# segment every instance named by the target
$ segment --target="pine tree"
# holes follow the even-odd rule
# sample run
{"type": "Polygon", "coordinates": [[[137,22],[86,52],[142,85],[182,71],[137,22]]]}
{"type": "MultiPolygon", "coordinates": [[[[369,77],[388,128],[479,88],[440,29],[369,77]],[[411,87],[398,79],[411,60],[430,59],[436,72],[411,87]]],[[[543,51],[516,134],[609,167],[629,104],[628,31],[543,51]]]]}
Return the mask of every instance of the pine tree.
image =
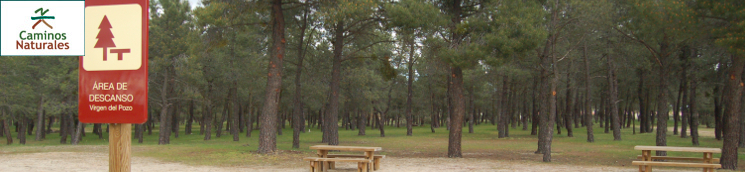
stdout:
{"type": "Polygon", "coordinates": [[[113,41],[114,36],[111,30],[112,27],[107,17],[108,16],[104,16],[101,23],[98,28],[101,29],[96,37],[98,40],[95,45],[94,48],[103,48],[103,60],[106,61],[107,59],[107,48],[110,47],[116,47],[115,43],[113,41]]]}

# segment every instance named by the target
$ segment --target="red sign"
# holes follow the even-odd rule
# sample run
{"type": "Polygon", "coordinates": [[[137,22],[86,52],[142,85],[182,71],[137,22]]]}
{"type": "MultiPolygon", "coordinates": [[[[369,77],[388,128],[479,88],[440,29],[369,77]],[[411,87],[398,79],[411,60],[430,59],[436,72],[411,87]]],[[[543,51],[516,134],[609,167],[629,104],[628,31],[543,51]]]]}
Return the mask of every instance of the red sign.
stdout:
{"type": "Polygon", "coordinates": [[[79,121],[86,123],[143,123],[147,121],[148,103],[148,66],[147,62],[148,32],[148,0],[121,0],[117,1],[103,0],[86,0],[85,7],[85,56],[80,56],[79,79],[79,121]]]}

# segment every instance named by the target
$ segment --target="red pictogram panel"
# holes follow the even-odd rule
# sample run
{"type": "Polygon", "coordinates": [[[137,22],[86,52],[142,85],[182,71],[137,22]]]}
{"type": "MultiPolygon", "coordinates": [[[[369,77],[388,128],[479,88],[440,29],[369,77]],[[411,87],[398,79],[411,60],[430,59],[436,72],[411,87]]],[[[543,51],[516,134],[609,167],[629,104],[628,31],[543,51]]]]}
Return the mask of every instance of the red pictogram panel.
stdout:
{"type": "Polygon", "coordinates": [[[86,0],[85,4],[86,10],[86,39],[85,44],[86,56],[80,56],[79,79],[79,120],[84,123],[130,123],[139,124],[147,121],[148,103],[148,66],[147,62],[148,30],[148,0],[121,0],[117,1],[103,0],[86,0]]]}

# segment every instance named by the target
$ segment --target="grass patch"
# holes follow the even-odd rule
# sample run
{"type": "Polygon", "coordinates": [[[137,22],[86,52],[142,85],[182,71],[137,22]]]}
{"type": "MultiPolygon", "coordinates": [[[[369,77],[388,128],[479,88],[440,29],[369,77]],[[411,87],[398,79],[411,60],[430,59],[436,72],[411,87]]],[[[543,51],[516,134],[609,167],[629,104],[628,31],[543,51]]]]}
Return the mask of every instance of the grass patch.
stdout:
{"type": "MultiPolygon", "coordinates": [[[[250,138],[245,137],[245,133],[240,133],[240,141],[233,141],[229,132],[224,132],[222,137],[215,137],[213,132],[212,140],[204,141],[203,136],[198,134],[199,125],[194,125],[195,133],[187,136],[182,129],[179,134],[180,138],[171,138],[170,145],[157,145],[158,139],[157,127],[150,136],[145,134],[143,144],[133,139],[132,148],[134,156],[152,157],[160,160],[195,165],[220,166],[300,166],[306,163],[299,160],[307,156],[314,156],[316,150],[309,150],[309,146],[320,144],[322,133],[319,129],[313,128],[308,132],[301,134],[300,149],[292,149],[292,129],[288,126],[277,139],[279,155],[264,155],[256,154],[258,143],[258,131],[254,130],[250,138]]],[[[655,145],[655,133],[633,134],[631,129],[622,129],[622,141],[613,141],[612,133],[604,133],[602,128],[595,126],[595,143],[586,142],[586,128],[574,128],[574,137],[566,137],[566,130],[562,128],[562,135],[555,134],[552,146],[552,163],[586,165],[629,166],[641,152],[632,149],[637,145],[655,145]]],[[[447,157],[448,131],[443,127],[435,129],[435,133],[431,132],[429,126],[414,127],[413,136],[406,136],[406,128],[386,127],[386,137],[380,137],[377,129],[367,128],[367,136],[357,136],[358,131],[341,129],[339,133],[340,145],[377,146],[385,148],[382,154],[398,157],[447,157]]],[[[519,128],[509,130],[510,138],[497,138],[496,126],[489,124],[482,124],[474,127],[475,133],[468,133],[467,127],[464,128],[462,146],[464,158],[492,159],[498,161],[512,161],[541,162],[542,155],[533,153],[537,147],[537,136],[530,135],[530,131],[524,131],[519,128]]],[[[16,138],[13,145],[0,145],[0,154],[6,154],[40,152],[108,152],[107,134],[102,139],[88,132],[79,145],[95,145],[85,147],[59,144],[59,133],[47,134],[47,139],[35,142],[32,135],[28,136],[27,145],[19,145],[16,138]]],[[[690,138],[681,138],[668,132],[668,146],[692,146],[690,138]]],[[[721,147],[723,143],[711,137],[701,136],[700,147],[721,147]]],[[[669,152],[668,156],[686,156],[697,157],[702,155],[695,153],[669,152]]],[[[745,169],[745,159],[738,162],[740,169],[745,169]]],[[[87,125],[87,131],[91,131],[93,125],[87,125]]],[[[703,127],[699,130],[714,130],[703,127]]],[[[720,157],[718,153],[713,157],[720,157]]],[[[740,151],[741,156],[745,151],[740,151]]]]}

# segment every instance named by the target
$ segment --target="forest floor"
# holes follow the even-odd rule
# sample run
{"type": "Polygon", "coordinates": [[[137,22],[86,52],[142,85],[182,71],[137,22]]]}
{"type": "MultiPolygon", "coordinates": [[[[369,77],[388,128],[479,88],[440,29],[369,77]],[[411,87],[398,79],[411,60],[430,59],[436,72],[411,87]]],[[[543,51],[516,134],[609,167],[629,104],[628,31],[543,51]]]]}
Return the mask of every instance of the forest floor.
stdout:
{"type": "MultiPolygon", "coordinates": [[[[555,134],[553,142],[552,162],[543,164],[541,154],[534,154],[537,140],[536,136],[530,134],[530,129],[522,130],[520,126],[510,130],[510,137],[502,138],[497,137],[496,127],[490,124],[482,124],[474,127],[474,133],[468,133],[467,126],[463,131],[463,158],[446,158],[448,139],[448,131],[444,128],[437,128],[431,133],[429,126],[414,127],[414,136],[405,136],[406,128],[386,127],[386,137],[380,137],[378,130],[368,128],[365,136],[358,136],[358,131],[341,128],[339,132],[340,145],[373,146],[383,147],[381,154],[386,155],[378,172],[417,172],[442,171],[449,172],[472,171],[525,171],[548,172],[579,171],[638,171],[638,167],[630,165],[641,152],[633,150],[634,145],[654,145],[655,133],[634,133],[630,127],[622,130],[623,141],[614,141],[611,133],[605,133],[599,125],[594,129],[595,142],[591,143],[586,142],[586,130],[582,128],[574,128],[574,137],[568,137],[566,129],[562,127],[562,134],[555,134]]],[[[292,131],[288,126],[277,139],[279,153],[275,155],[262,155],[256,153],[258,131],[253,131],[253,137],[245,137],[245,133],[241,134],[240,141],[233,141],[231,135],[216,137],[214,132],[211,140],[203,141],[204,136],[197,133],[185,134],[182,129],[178,138],[172,137],[169,145],[158,145],[157,127],[151,135],[146,135],[143,143],[132,142],[132,171],[209,171],[213,172],[244,171],[308,171],[307,162],[302,161],[303,157],[314,156],[315,152],[307,147],[324,143],[318,143],[321,134],[320,130],[314,127],[308,132],[301,134],[300,149],[291,149],[292,131]]],[[[97,135],[88,132],[79,145],[61,145],[58,133],[49,134],[43,141],[34,141],[33,135],[28,135],[27,145],[15,143],[9,146],[0,145],[0,171],[52,171],[56,172],[75,171],[105,171],[108,167],[108,150],[106,133],[99,139],[97,135]]],[[[713,138],[713,129],[702,127],[700,131],[701,139],[701,147],[721,147],[721,142],[713,138]]],[[[672,135],[671,127],[668,138],[668,146],[691,146],[691,139],[672,135]]],[[[331,171],[347,172],[356,171],[352,163],[338,163],[339,170],[331,171]]],[[[694,168],[677,168],[655,167],[655,171],[701,171],[694,168]]],[[[696,154],[669,152],[669,156],[700,156],[696,154]]],[[[745,160],[739,159],[739,169],[745,169],[745,160]]],[[[745,151],[740,150],[740,157],[745,157],[745,151]]],[[[90,125],[85,129],[90,132],[90,125]]]]}
{"type": "MultiPolygon", "coordinates": [[[[391,158],[384,159],[382,168],[377,172],[430,172],[434,171],[443,172],[476,171],[524,171],[547,172],[582,171],[631,172],[639,170],[634,167],[620,167],[604,166],[551,164],[510,161],[499,161],[471,158],[452,159],[448,158],[391,158]]],[[[0,169],[6,171],[33,172],[37,171],[74,172],[93,172],[106,171],[108,167],[108,155],[104,153],[76,152],[46,152],[42,153],[28,153],[0,155],[0,169]]],[[[132,172],[149,171],[180,171],[213,172],[254,171],[258,172],[267,171],[308,171],[307,167],[297,166],[289,167],[284,165],[272,166],[247,166],[227,167],[205,166],[195,166],[172,162],[165,162],[152,158],[136,156],[132,158],[132,172]]],[[[355,164],[345,163],[339,163],[336,170],[329,170],[335,172],[356,171],[355,164]]],[[[685,169],[654,169],[660,172],[671,171],[680,171],[685,169]]],[[[700,171],[698,170],[686,170],[690,171],[700,171]]]]}

